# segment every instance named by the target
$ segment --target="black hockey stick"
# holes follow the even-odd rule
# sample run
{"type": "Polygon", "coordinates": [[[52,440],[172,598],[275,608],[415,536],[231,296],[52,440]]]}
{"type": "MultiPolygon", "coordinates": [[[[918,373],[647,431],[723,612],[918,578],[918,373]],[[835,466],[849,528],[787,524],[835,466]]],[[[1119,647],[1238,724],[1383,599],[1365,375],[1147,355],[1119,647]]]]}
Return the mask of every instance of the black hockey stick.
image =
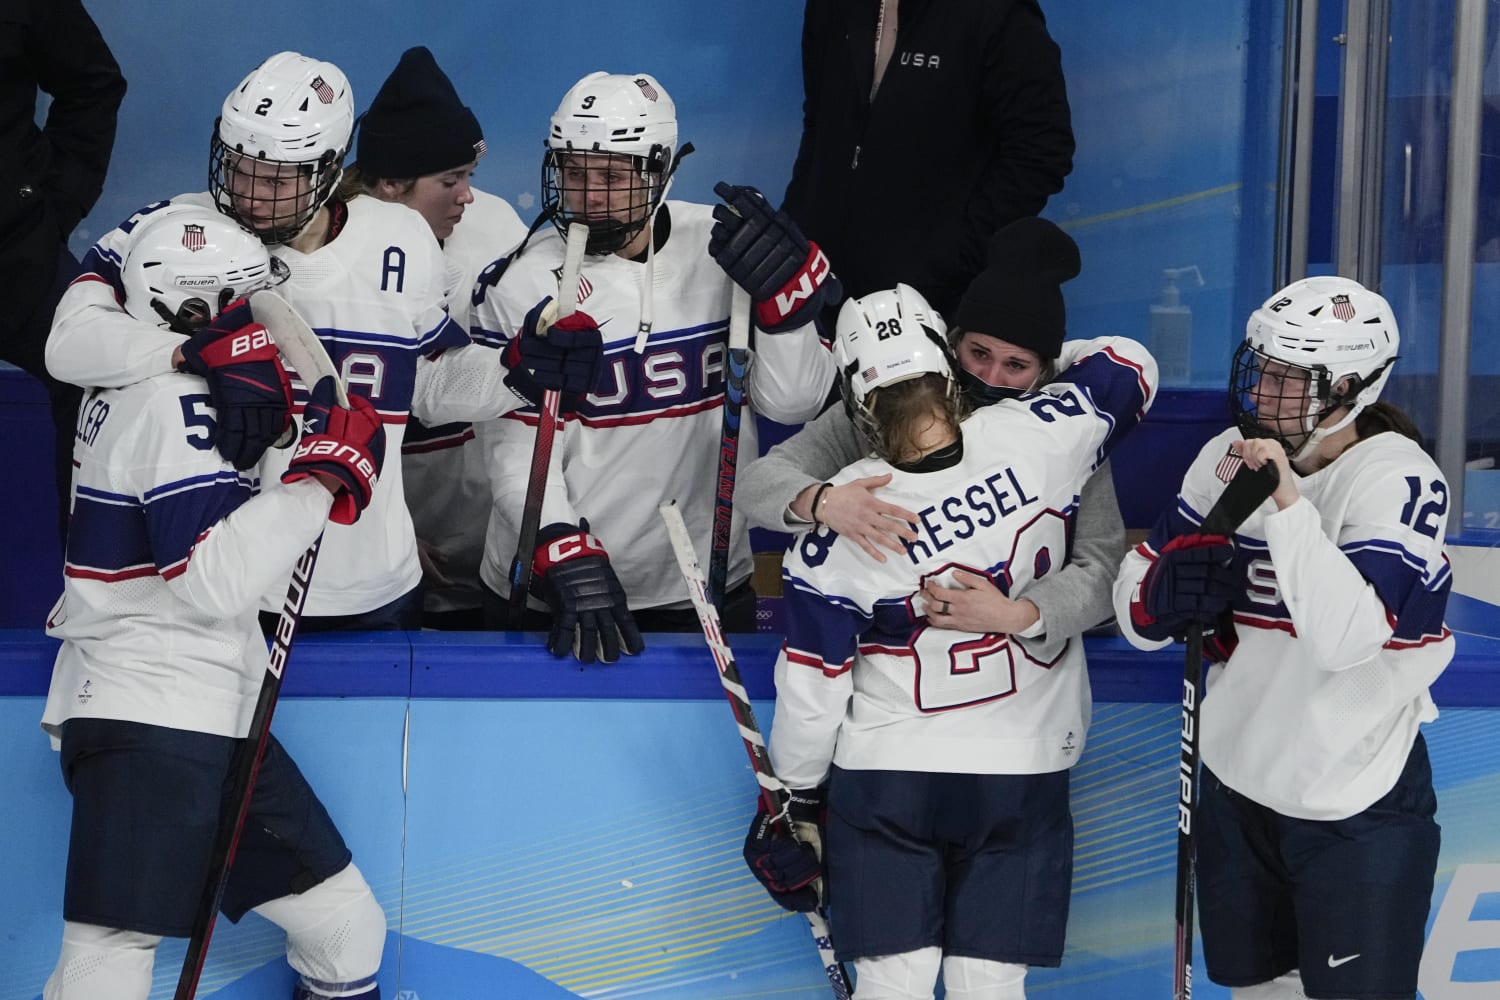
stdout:
{"type": "MultiPolygon", "coordinates": [[[[545,489],[554,447],[554,435],[560,420],[561,392],[547,388],[543,396],[516,550],[511,568],[509,609],[512,629],[523,629],[532,574],[534,553],[545,489]]],[[[568,227],[565,257],[560,276],[555,312],[550,320],[545,318],[538,323],[537,335],[544,337],[548,326],[576,312],[578,277],[589,233],[587,225],[575,222],[568,227]]]]}
{"type": "Polygon", "coordinates": [[[745,394],[745,385],[749,356],[750,296],[737,285],[733,285],[729,322],[725,393],[709,573],[709,595],[716,607],[722,609],[727,586],[727,572],[732,536],[732,504],[736,479],[738,446],[745,394]]]}
{"type": "MultiPolygon", "coordinates": [[[[244,744],[236,751],[233,779],[220,820],[207,878],[195,918],[173,1000],[190,1000],[194,998],[253,793],[255,782],[269,739],[270,728],[284,672],[305,604],[323,535],[322,531],[295,564],[273,639],[269,658],[244,744]]],[[[334,376],[339,406],[349,405],[345,388],[321,343],[300,316],[273,291],[263,290],[251,295],[253,317],[268,329],[279,350],[309,390],[325,376],[334,376]]]]}
{"type": "MultiPolygon", "coordinates": [[[[760,795],[767,810],[795,836],[795,831],[788,818],[790,793],[774,772],[746,690],[742,683],[732,651],[723,634],[716,609],[708,598],[706,582],[685,523],[674,500],[659,506],[680,569],[699,619],[703,634],[716,662],[720,679],[731,707],[760,788],[760,795]]],[[[836,1000],[850,1000],[852,989],[847,973],[837,958],[828,928],[826,915],[821,906],[805,915],[836,1000]]]]}
{"type": "MultiPolygon", "coordinates": [[[[1190,1000],[1192,991],[1192,967],[1196,873],[1194,825],[1200,757],[1199,709],[1202,687],[1204,629],[1195,621],[1187,629],[1183,684],[1179,770],[1178,847],[1176,874],[1176,947],[1173,1000],[1190,1000]]],[[[1203,520],[1199,533],[1229,537],[1274,491],[1279,480],[1275,465],[1269,462],[1256,471],[1243,464],[1203,520]]]]}

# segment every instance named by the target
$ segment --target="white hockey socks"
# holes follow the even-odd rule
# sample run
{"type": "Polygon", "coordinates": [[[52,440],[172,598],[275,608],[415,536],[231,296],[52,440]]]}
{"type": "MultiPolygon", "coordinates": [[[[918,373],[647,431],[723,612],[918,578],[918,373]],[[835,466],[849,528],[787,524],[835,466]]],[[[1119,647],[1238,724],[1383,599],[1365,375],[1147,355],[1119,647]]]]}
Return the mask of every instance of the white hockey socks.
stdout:
{"type": "Polygon", "coordinates": [[[935,946],[898,954],[852,960],[856,976],[855,1000],[932,1000],[937,976],[942,960],[941,949],[935,946]]]}
{"type": "Polygon", "coordinates": [[[59,961],[43,990],[43,1000],[146,1000],[150,993],[155,954],[162,937],[69,921],[65,922],[59,961]]]}
{"type": "Polygon", "coordinates": [[[305,892],[273,899],[253,910],[284,929],[287,935],[287,959],[302,980],[299,992],[314,998],[348,998],[372,996],[386,936],[386,917],[354,863],[305,892]]]}
{"type": "Polygon", "coordinates": [[[946,997],[950,1000],[1025,1000],[1024,982],[1028,968],[1022,964],[1006,963],[961,956],[950,956],[943,959],[942,968],[946,997]]]}

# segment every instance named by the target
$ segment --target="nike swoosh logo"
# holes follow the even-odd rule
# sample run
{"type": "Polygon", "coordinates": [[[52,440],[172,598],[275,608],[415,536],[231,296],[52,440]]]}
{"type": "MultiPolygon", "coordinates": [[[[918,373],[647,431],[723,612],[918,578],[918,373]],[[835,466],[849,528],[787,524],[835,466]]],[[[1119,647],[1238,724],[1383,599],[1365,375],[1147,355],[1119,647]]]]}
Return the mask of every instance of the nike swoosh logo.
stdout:
{"type": "Polygon", "coordinates": [[[1327,957],[1327,964],[1329,968],[1336,968],[1354,960],[1360,957],[1360,953],[1356,953],[1344,957],[1338,958],[1331,954],[1327,957]]]}

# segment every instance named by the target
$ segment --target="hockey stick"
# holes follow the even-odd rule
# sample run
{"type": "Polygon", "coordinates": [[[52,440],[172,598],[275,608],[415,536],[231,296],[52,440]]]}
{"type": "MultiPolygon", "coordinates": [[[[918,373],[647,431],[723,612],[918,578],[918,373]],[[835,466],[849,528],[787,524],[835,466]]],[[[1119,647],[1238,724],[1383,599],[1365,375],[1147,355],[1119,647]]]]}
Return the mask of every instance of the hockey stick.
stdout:
{"type": "MultiPolygon", "coordinates": [[[[560,392],[546,388],[543,395],[518,540],[510,574],[511,585],[509,607],[512,630],[523,629],[532,573],[534,553],[544,494],[554,446],[554,435],[560,422],[560,392]]],[[[564,263],[560,274],[558,295],[554,302],[556,309],[549,318],[545,309],[536,334],[543,337],[552,324],[576,312],[578,277],[589,233],[587,225],[574,223],[568,226],[564,263]]]]}
{"type": "Polygon", "coordinates": [[[738,446],[745,394],[745,385],[749,356],[748,347],[751,303],[749,294],[737,285],[732,285],[722,431],[709,571],[709,595],[715,606],[722,611],[727,585],[727,570],[731,544],[732,504],[736,478],[738,446]]]}
{"type": "MultiPolygon", "coordinates": [[[[269,659],[245,740],[236,755],[233,780],[219,824],[209,869],[174,996],[176,1000],[191,1000],[195,995],[252,796],[257,775],[269,738],[270,728],[284,671],[303,611],[322,539],[322,531],[295,564],[272,642],[269,659]]],[[[254,319],[266,327],[279,350],[309,390],[325,376],[334,376],[339,406],[348,406],[346,390],[323,346],[300,316],[274,290],[255,291],[250,300],[254,319]]]]}
{"type": "MultiPolygon", "coordinates": [[[[1179,771],[1178,846],[1176,873],[1176,947],[1173,1000],[1190,1000],[1192,992],[1192,966],[1196,872],[1194,825],[1200,757],[1199,709],[1202,690],[1204,628],[1196,621],[1187,630],[1183,685],[1179,771]]],[[[1243,464],[1198,527],[1201,534],[1229,536],[1274,492],[1278,482],[1277,468],[1270,461],[1256,471],[1243,464]]]]}
{"type": "MultiPolygon", "coordinates": [[[[717,612],[708,598],[706,582],[685,523],[675,501],[668,501],[659,506],[680,569],[699,619],[703,634],[716,662],[721,682],[732,709],[759,785],[765,807],[791,830],[788,814],[790,793],[774,772],[760,731],[755,721],[748,694],[742,683],[732,651],[722,632],[717,612]]],[[[805,914],[835,997],[839,1000],[849,1000],[852,990],[848,975],[836,956],[822,906],[805,914]]]]}

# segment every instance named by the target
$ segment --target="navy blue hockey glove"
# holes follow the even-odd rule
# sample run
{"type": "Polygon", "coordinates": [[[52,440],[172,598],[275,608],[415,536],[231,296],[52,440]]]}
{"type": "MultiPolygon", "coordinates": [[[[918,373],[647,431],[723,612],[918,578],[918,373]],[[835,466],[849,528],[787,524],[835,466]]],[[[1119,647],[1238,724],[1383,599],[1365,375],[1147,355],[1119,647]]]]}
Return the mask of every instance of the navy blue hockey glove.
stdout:
{"type": "Polygon", "coordinates": [[[587,313],[580,311],[548,325],[547,308],[553,300],[549,295],[526,313],[521,331],[507,343],[502,360],[508,371],[504,381],[511,390],[535,406],[541,406],[544,390],[561,392],[561,412],[574,412],[596,385],[603,367],[602,337],[597,324],[587,313]]]}
{"type": "Polygon", "coordinates": [[[331,477],[339,486],[329,518],[337,524],[353,524],[370,502],[384,458],[385,438],[382,421],[369,399],[350,395],[348,409],[337,405],[334,376],[325,376],[314,386],[304,411],[304,433],[282,478],[285,484],[312,476],[331,477]]]}
{"type": "Polygon", "coordinates": [[[581,663],[616,662],[622,650],[628,655],[640,654],[645,645],[627,604],[626,595],[599,540],[589,532],[586,519],[576,526],[563,522],[552,523],[538,532],[532,570],[553,618],[547,648],[554,656],[574,655],[581,663]]]}
{"type": "Polygon", "coordinates": [[[792,912],[808,912],[817,908],[823,899],[822,830],[826,821],[825,797],[821,789],[791,790],[788,817],[792,823],[779,822],[767,810],[764,795],[760,800],[743,848],[743,856],[751,871],[780,906],[792,912]]]}
{"type": "Polygon", "coordinates": [[[713,191],[726,202],[713,208],[714,223],[708,247],[711,256],[754,301],[757,324],[767,333],[783,332],[812,321],[825,307],[841,300],[844,291],[831,270],[828,259],[817,244],[806,239],[786,212],[774,210],[758,189],[719,182],[713,191]]]}
{"type": "Polygon", "coordinates": [[[212,441],[224,458],[243,471],[255,465],[266,450],[291,428],[291,387],[274,342],[264,326],[254,322],[247,298],[240,298],[228,305],[211,321],[182,344],[183,360],[177,369],[205,378],[216,417],[212,441]]]}
{"type": "Polygon", "coordinates": [[[1192,533],[1175,537],[1164,547],[1148,570],[1131,602],[1131,620],[1137,633],[1149,639],[1157,640],[1180,637],[1192,622],[1210,626],[1230,606],[1244,585],[1233,567],[1234,548],[1227,536],[1192,533]]]}

